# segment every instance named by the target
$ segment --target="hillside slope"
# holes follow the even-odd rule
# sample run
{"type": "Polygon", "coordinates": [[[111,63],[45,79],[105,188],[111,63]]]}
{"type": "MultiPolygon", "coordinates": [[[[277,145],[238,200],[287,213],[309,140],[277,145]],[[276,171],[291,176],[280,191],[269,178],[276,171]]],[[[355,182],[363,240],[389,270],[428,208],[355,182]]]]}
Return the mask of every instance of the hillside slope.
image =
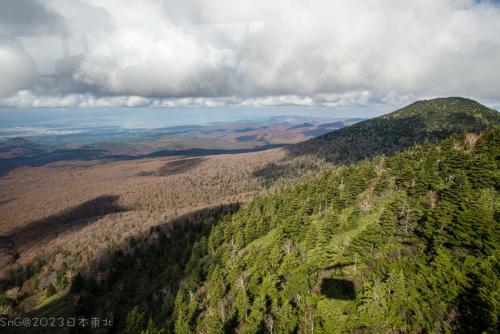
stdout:
{"type": "Polygon", "coordinates": [[[0,142],[0,159],[4,159],[11,158],[19,156],[27,156],[42,153],[48,151],[49,147],[39,144],[23,138],[15,137],[2,142],[0,142]]]}
{"type": "Polygon", "coordinates": [[[425,141],[436,142],[446,138],[453,134],[465,132],[479,132],[500,124],[500,114],[496,111],[486,107],[473,100],[456,97],[418,101],[394,112],[358,123],[290,147],[289,152],[291,157],[300,156],[309,154],[334,163],[347,163],[381,154],[391,154],[425,141]]]}
{"type": "Polygon", "coordinates": [[[496,328],[499,284],[498,275],[498,206],[498,159],[500,151],[500,132],[496,130],[484,134],[473,147],[469,138],[450,139],[438,146],[425,145],[390,158],[378,158],[351,166],[336,174],[326,173],[303,184],[266,198],[259,198],[215,227],[209,237],[196,245],[186,272],[187,277],[176,299],[175,328],[178,333],[201,332],[218,332],[226,328],[246,333],[255,333],[267,330],[281,333],[304,332],[328,333],[363,332],[367,333],[396,332],[494,332],[496,328]]]}
{"type": "Polygon", "coordinates": [[[265,197],[258,197],[235,213],[227,216],[207,229],[206,223],[197,238],[194,227],[188,235],[192,243],[187,263],[178,260],[176,266],[169,265],[178,249],[173,232],[154,230],[149,237],[157,241],[150,247],[133,246],[126,256],[121,253],[105,267],[111,269],[108,280],[84,289],[77,311],[107,314],[112,310],[119,327],[138,332],[152,318],[147,328],[162,327],[177,333],[218,333],[227,332],[250,333],[316,333],[451,332],[464,333],[497,331],[499,271],[498,252],[500,205],[499,184],[500,128],[477,135],[459,135],[437,144],[426,143],[390,157],[377,157],[345,167],[334,173],[327,171],[302,183],[265,197]],[[124,312],[127,305],[130,311],[127,317],[124,312]]]}

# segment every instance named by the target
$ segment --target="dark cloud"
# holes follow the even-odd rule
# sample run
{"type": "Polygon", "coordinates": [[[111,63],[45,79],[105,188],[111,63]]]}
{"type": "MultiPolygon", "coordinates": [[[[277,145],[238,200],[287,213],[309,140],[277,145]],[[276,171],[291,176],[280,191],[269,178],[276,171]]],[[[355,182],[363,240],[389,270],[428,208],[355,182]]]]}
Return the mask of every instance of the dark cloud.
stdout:
{"type": "Polygon", "coordinates": [[[27,54],[20,42],[14,39],[4,38],[0,38],[0,79],[0,97],[10,96],[20,89],[27,89],[31,87],[35,84],[37,77],[37,68],[35,62],[31,56],[27,54]]]}
{"type": "Polygon", "coordinates": [[[57,33],[65,31],[65,21],[63,16],[47,8],[40,2],[36,0],[2,0],[0,3],[0,34],[12,37],[27,37],[57,33]]]}

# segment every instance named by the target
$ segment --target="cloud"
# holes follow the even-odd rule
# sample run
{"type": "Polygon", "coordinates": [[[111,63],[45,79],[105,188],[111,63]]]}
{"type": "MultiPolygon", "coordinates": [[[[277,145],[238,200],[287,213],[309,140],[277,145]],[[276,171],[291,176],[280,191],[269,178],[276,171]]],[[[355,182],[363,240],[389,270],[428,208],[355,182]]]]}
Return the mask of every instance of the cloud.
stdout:
{"type": "Polygon", "coordinates": [[[282,95],[262,97],[250,97],[244,98],[236,96],[224,97],[200,97],[166,98],[134,96],[127,95],[123,96],[106,96],[98,97],[90,93],[49,96],[33,94],[30,90],[23,90],[10,97],[0,100],[0,106],[9,107],[93,107],[179,107],[183,106],[202,107],[216,107],[233,106],[256,107],[293,106],[305,106],[342,107],[355,105],[362,106],[373,103],[381,103],[392,105],[402,105],[414,100],[415,96],[402,96],[390,94],[384,97],[373,96],[369,91],[352,92],[341,94],[323,94],[311,96],[287,95],[282,95]]]}
{"type": "MultiPolygon", "coordinates": [[[[133,0],[126,4],[116,0],[82,0],[76,1],[48,0],[43,3],[31,0],[30,15],[35,18],[33,26],[24,21],[8,23],[10,28],[3,31],[31,46],[29,50],[44,48],[43,37],[37,45],[33,38],[43,32],[57,36],[66,33],[70,55],[63,56],[61,49],[33,54],[37,63],[57,63],[70,64],[64,70],[39,79],[29,92],[24,91],[29,85],[15,85],[3,91],[13,95],[0,101],[4,105],[46,104],[57,105],[69,103],[82,106],[107,104],[128,106],[194,104],[220,105],[235,104],[264,106],[277,105],[319,105],[332,106],[369,103],[399,103],[416,96],[462,95],[500,101],[500,39],[500,8],[495,2],[466,0],[412,0],[403,2],[387,0],[348,1],[344,0],[278,0],[272,1],[250,0],[133,0]]],[[[23,60],[22,51],[15,56],[23,60]]]]}
{"type": "Polygon", "coordinates": [[[8,96],[14,93],[20,89],[24,89],[33,85],[36,79],[37,72],[36,65],[32,57],[27,54],[21,44],[15,41],[0,37],[0,79],[0,97],[4,96],[8,96]]]}
{"type": "Polygon", "coordinates": [[[64,17],[46,7],[40,2],[36,0],[4,0],[0,2],[0,35],[8,36],[12,38],[22,36],[34,36],[60,32],[65,30],[64,17]]]}

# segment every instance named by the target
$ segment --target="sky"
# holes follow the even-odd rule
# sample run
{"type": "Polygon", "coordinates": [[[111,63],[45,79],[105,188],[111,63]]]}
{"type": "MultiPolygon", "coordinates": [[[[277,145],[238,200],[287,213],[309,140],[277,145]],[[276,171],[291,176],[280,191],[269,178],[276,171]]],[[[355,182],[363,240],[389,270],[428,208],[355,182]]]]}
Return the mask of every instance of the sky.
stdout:
{"type": "Polygon", "coordinates": [[[206,107],[262,107],[287,106],[344,108],[377,105],[400,106],[418,99],[442,96],[461,96],[473,98],[493,107],[500,106],[500,6],[499,1],[456,0],[173,0],[0,0],[0,106],[7,107],[206,107]]]}

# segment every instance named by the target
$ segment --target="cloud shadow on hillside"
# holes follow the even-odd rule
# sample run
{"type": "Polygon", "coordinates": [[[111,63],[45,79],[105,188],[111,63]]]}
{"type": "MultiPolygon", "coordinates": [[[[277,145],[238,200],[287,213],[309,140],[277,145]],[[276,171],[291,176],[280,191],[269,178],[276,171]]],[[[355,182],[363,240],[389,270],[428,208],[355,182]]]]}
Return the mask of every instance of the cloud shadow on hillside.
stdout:
{"type": "MultiPolygon", "coordinates": [[[[422,118],[416,116],[401,119],[377,118],[360,122],[350,126],[335,130],[321,136],[296,144],[284,147],[286,155],[277,165],[274,161],[254,172],[254,176],[272,182],[284,176],[288,176],[289,171],[297,169],[298,164],[304,165],[304,161],[310,161],[310,167],[304,166],[308,170],[315,166],[313,160],[324,161],[339,166],[358,162],[364,159],[368,159],[381,155],[389,156],[425,142],[436,143],[456,133],[462,133],[459,128],[450,128],[434,130],[429,130],[428,126],[422,118]]],[[[471,131],[481,130],[481,128],[471,128],[471,131]]]]}
{"type": "Polygon", "coordinates": [[[90,161],[94,160],[105,161],[117,161],[136,160],[163,157],[199,157],[212,155],[235,154],[257,152],[275,148],[287,146],[289,144],[268,144],[252,148],[236,149],[214,149],[196,148],[181,150],[174,150],[164,149],[141,155],[127,155],[111,154],[108,151],[100,149],[89,149],[85,148],[75,149],[64,149],[41,153],[34,155],[17,157],[5,159],[0,159],[0,177],[6,175],[11,171],[23,166],[34,167],[39,167],[60,161],[68,161],[72,160],[81,161],[90,161]]]}
{"type": "Polygon", "coordinates": [[[118,204],[119,196],[113,195],[103,195],[42,219],[36,220],[27,224],[23,227],[9,232],[5,237],[9,238],[16,246],[43,242],[47,242],[69,229],[73,230],[82,228],[87,225],[96,221],[98,217],[117,212],[126,211],[126,208],[118,204]]]}
{"type": "MultiPolygon", "coordinates": [[[[83,273],[85,284],[78,290],[73,289],[73,295],[78,301],[74,306],[74,313],[78,316],[85,316],[96,315],[105,318],[113,317],[114,325],[118,326],[123,324],[124,319],[132,305],[141,305],[142,309],[153,316],[158,315],[157,309],[163,309],[161,318],[152,318],[158,323],[166,327],[170,326],[172,308],[180,285],[185,276],[186,266],[198,241],[206,240],[215,225],[219,223],[225,215],[231,214],[239,209],[240,203],[229,203],[190,212],[167,221],[141,234],[130,237],[119,247],[103,252],[101,257],[97,257],[83,273]]],[[[113,330],[120,332],[121,328],[117,327],[113,330]]]]}
{"type": "Polygon", "coordinates": [[[190,170],[195,168],[207,159],[201,158],[186,158],[188,159],[183,159],[168,161],[155,171],[144,171],[139,173],[138,176],[165,176],[176,175],[184,173],[190,170]]]}

